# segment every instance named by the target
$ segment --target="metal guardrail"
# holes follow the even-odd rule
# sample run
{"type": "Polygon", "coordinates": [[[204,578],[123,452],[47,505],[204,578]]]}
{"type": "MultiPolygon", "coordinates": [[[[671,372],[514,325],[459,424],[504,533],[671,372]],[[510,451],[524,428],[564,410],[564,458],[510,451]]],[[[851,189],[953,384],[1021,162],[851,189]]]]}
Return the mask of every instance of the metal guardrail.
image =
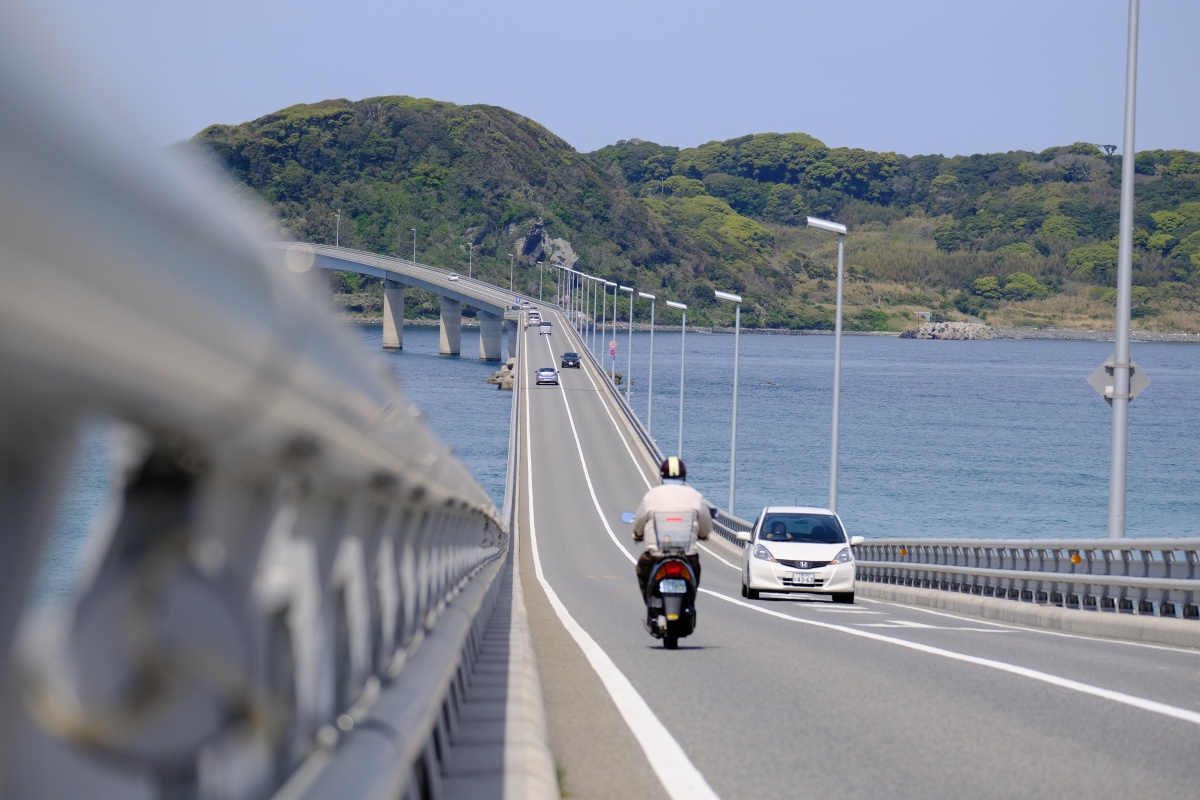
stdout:
{"type": "Polygon", "coordinates": [[[1156,539],[1043,540],[871,540],[855,548],[858,581],[936,589],[1072,608],[1200,620],[1197,602],[1200,592],[1197,569],[1200,564],[1200,539],[1156,539]]]}
{"type": "Polygon", "coordinates": [[[251,211],[197,172],[128,146],[129,121],[111,133],[87,111],[104,107],[84,78],[57,75],[65,58],[38,39],[11,5],[0,8],[0,127],[0,460],[0,521],[7,553],[0,561],[0,660],[11,662],[19,623],[26,712],[13,670],[0,670],[0,797],[133,796],[240,798],[346,796],[424,798],[438,795],[439,776],[507,546],[507,526],[486,494],[367,355],[333,320],[321,291],[267,245],[251,211]],[[72,604],[53,618],[23,618],[26,596],[81,420],[95,413],[118,421],[115,492],[72,604]],[[100,757],[83,760],[62,741],[100,757]]]}

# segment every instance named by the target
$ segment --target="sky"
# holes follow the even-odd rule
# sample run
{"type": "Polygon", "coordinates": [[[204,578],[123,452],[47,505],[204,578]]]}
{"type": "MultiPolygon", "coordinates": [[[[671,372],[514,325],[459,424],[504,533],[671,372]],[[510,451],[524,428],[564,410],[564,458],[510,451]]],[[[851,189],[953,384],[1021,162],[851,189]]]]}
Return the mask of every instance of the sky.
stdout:
{"type": "MultiPolygon", "coordinates": [[[[97,76],[139,118],[151,139],[165,145],[190,137],[212,123],[243,123],[296,103],[402,94],[457,103],[499,105],[539,122],[583,153],[632,137],[681,148],[761,132],[805,132],[832,146],[902,153],[948,155],[1042,149],[1081,141],[1122,146],[1128,11],[1128,0],[721,0],[505,0],[362,0],[338,3],[309,0],[109,0],[18,0],[40,15],[93,78],[97,76]]],[[[1140,14],[1136,149],[1200,149],[1200,0],[1146,0],[1140,14]]]]}

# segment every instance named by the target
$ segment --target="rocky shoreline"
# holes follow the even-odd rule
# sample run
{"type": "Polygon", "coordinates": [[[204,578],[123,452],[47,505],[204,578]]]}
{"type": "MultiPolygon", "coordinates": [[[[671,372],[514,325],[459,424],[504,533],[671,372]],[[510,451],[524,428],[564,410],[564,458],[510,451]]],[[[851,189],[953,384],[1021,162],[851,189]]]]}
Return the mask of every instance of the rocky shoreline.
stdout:
{"type": "MultiPolygon", "coordinates": [[[[1035,339],[1114,342],[1116,337],[1112,330],[1080,330],[1051,327],[1040,328],[1028,327],[1017,327],[1013,328],[981,326],[989,328],[992,332],[991,339],[1035,339]]],[[[1168,332],[1150,332],[1133,330],[1130,337],[1132,342],[1153,343],[1191,343],[1200,344],[1200,334],[1168,332]]],[[[742,328],[741,334],[796,336],[822,336],[833,335],[834,331],[824,330],[764,329],[742,328]]],[[[934,338],[917,336],[917,328],[902,332],[887,331],[877,332],[842,332],[848,336],[874,336],[912,338],[934,338]]],[[[688,333],[734,334],[734,328],[721,326],[701,327],[688,325],[688,333]]],[[[382,318],[353,315],[344,315],[341,319],[352,324],[371,325],[382,325],[382,318]]],[[[406,325],[425,327],[436,327],[440,322],[435,318],[405,320],[406,325]]],[[[461,324],[467,328],[478,327],[478,320],[464,317],[461,324]]],[[[657,331],[680,331],[680,326],[655,325],[657,331]]],[[[635,322],[634,331],[649,331],[649,325],[635,322]]],[[[618,322],[618,332],[628,330],[626,325],[618,322]]]]}

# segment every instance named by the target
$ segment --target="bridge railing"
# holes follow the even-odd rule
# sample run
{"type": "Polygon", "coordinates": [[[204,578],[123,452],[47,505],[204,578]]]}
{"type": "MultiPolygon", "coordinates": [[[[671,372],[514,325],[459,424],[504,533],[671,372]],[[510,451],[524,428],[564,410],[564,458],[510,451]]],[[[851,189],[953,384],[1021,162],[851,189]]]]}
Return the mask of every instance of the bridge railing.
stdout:
{"type": "Polygon", "coordinates": [[[872,539],[855,548],[858,581],[943,590],[1064,607],[1200,620],[1198,566],[1200,562],[1200,539],[1156,539],[973,540],[901,539],[872,539]]]}
{"type": "MultiPolygon", "coordinates": [[[[58,64],[42,42],[26,34],[0,36],[0,200],[0,523],[7,553],[0,561],[0,667],[14,660],[18,624],[23,678],[0,668],[0,797],[222,797],[437,796],[441,765],[460,708],[508,539],[507,525],[486,494],[383,373],[331,317],[324,294],[303,274],[303,264],[257,243],[268,237],[248,209],[196,170],[135,150],[88,115],[96,96],[76,80],[30,81],[58,64]],[[115,421],[114,488],[71,603],[59,612],[25,615],[26,598],[81,423],[95,414],[115,421]]],[[[0,8],[0,31],[27,31],[16,13],[0,8]]]]}

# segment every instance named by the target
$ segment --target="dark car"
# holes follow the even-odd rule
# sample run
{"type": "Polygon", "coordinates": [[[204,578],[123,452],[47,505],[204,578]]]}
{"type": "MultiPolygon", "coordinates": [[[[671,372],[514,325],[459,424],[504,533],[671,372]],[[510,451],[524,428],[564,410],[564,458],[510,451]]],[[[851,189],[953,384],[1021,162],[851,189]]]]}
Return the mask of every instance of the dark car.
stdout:
{"type": "Polygon", "coordinates": [[[579,354],[575,352],[563,352],[561,359],[561,368],[581,368],[581,362],[579,354]]]}

